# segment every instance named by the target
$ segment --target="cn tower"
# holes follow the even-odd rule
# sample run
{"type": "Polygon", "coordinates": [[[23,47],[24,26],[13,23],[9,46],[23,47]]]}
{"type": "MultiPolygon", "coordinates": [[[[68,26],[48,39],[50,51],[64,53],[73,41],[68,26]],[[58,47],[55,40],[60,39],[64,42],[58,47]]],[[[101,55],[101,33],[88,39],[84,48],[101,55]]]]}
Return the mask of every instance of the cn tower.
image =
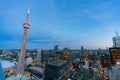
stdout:
{"type": "Polygon", "coordinates": [[[25,53],[26,44],[27,30],[28,30],[30,26],[28,22],[29,21],[30,9],[28,8],[27,14],[26,21],[23,25],[24,29],[24,32],[22,44],[20,52],[19,60],[17,68],[17,76],[21,76],[24,75],[24,67],[25,53]]]}

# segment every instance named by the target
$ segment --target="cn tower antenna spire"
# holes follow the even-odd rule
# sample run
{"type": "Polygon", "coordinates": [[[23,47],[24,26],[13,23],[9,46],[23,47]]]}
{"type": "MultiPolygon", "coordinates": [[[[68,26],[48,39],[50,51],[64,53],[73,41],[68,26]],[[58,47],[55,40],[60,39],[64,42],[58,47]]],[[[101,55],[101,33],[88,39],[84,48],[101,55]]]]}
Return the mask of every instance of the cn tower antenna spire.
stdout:
{"type": "Polygon", "coordinates": [[[30,14],[30,7],[28,7],[26,20],[26,23],[28,23],[30,14]]]}
{"type": "Polygon", "coordinates": [[[27,15],[28,14],[30,14],[30,7],[28,7],[27,15]]]}

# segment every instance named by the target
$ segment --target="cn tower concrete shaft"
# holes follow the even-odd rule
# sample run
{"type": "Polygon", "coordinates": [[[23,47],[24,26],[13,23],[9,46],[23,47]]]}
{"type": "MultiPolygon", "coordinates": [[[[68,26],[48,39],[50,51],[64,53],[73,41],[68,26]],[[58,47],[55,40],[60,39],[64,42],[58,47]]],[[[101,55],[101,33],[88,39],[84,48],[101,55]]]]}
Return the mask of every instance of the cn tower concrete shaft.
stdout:
{"type": "Polygon", "coordinates": [[[25,54],[26,42],[27,32],[27,28],[24,29],[24,34],[23,38],[22,45],[21,49],[20,54],[18,65],[17,71],[17,75],[23,75],[24,73],[24,66],[25,54]]]}
{"type": "Polygon", "coordinates": [[[24,65],[25,55],[26,43],[27,33],[27,29],[29,29],[30,25],[28,24],[29,14],[29,8],[28,11],[26,21],[23,25],[24,29],[24,33],[23,37],[22,46],[20,51],[19,60],[17,68],[17,75],[20,76],[24,75],[24,65]]]}

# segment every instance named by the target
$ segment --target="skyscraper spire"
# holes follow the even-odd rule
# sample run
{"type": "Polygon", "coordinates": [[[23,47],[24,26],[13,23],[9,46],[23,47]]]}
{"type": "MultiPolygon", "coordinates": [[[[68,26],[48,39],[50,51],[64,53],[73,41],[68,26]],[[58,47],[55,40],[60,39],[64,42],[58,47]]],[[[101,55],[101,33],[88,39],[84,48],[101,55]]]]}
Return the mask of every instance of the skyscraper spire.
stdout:
{"type": "Polygon", "coordinates": [[[17,70],[17,75],[20,76],[24,75],[24,64],[25,54],[26,44],[27,30],[27,28],[28,30],[30,26],[28,22],[29,21],[30,9],[28,8],[27,14],[26,21],[23,25],[24,29],[24,33],[23,37],[22,46],[20,52],[18,65],[17,70]]]}
{"type": "Polygon", "coordinates": [[[116,31],[115,30],[116,36],[119,36],[119,33],[116,31]]]}

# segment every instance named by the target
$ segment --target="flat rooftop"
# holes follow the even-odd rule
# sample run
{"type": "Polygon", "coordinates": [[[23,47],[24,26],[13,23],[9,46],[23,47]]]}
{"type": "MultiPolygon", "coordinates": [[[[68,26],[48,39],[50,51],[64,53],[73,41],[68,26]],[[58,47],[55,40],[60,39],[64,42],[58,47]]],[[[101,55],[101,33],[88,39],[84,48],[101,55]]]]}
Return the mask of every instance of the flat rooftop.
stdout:
{"type": "Polygon", "coordinates": [[[60,66],[68,62],[66,61],[68,60],[59,60],[52,62],[48,62],[48,64],[55,66],[60,66]]]}

